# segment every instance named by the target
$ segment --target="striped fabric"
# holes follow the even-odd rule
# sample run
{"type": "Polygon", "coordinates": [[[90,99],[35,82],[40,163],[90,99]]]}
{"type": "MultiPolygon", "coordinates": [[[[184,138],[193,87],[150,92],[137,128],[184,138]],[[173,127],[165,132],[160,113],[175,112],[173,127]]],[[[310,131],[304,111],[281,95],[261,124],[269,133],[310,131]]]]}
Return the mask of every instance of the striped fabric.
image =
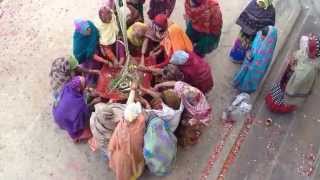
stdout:
{"type": "Polygon", "coordinates": [[[279,104],[279,105],[282,104],[286,103],[284,101],[284,92],[281,88],[280,83],[281,82],[276,83],[272,86],[271,91],[272,101],[273,99],[274,103],[279,104]]]}

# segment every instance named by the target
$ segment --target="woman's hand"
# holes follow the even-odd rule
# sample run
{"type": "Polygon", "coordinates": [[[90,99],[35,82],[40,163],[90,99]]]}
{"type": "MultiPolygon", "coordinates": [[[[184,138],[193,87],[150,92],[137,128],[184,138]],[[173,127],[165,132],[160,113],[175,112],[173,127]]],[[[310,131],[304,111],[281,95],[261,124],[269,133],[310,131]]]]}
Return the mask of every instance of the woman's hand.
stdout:
{"type": "Polygon", "coordinates": [[[140,61],[140,66],[144,66],[145,64],[144,63],[144,59],[145,59],[144,55],[142,55],[140,61]]]}
{"type": "Polygon", "coordinates": [[[253,57],[252,56],[252,52],[251,51],[247,51],[246,55],[246,59],[250,61],[248,62],[251,62],[253,57]]]}
{"type": "Polygon", "coordinates": [[[101,73],[99,72],[101,71],[97,70],[90,69],[89,72],[91,74],[99,75],[101,73]]]}
{"type": "Polygon", "coordinates": [[[148,67],[147,67],[143,65],[139,65],[137,68],[137,70],[142,71],[148,71],[148,67]]]}
{"type": "Polygon", "coordinates": [[[132,82],[131,85],[131,90],[137,90],[138,88],[138,84],[136,82],[132,82]]]}

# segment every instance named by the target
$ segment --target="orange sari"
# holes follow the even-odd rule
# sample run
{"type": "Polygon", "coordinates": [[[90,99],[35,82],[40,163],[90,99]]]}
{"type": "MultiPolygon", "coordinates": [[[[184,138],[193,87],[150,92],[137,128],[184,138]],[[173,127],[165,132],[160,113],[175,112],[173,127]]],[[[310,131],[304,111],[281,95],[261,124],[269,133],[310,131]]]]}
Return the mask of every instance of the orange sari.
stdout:
{"type": "Polygon", "coordinates": [[[161,44],[164,48],[167,56],[170,57],[175,52],[179,50],[182,50],[188,52],[192,52],[193,50],[193,46],[191,41],[187,35],[184,31],[179,25],[175,23],[171,23],[171,25],[169,25],[168,30],[167,36],[162,40],[161,44]]]}

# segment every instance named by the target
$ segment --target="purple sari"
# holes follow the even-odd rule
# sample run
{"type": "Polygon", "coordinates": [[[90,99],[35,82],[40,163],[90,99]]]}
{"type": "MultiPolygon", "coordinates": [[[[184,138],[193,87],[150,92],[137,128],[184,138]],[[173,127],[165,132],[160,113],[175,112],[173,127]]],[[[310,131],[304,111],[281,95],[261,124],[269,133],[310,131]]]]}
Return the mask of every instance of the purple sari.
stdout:
{"type": "Polygon", "coordinates": [[[79,88],[81,85],[80,77],[76,75],[72,80],[65,84],[63,88],[60,93],[57,105],[53,107],[53,114],[55,121],[61,129],[68,131],[69,135],[74,139],[80,136],[86,127],[87,121],[89,121],[89,110],[84,98],[83,92],[80,91],[79,88]]]}

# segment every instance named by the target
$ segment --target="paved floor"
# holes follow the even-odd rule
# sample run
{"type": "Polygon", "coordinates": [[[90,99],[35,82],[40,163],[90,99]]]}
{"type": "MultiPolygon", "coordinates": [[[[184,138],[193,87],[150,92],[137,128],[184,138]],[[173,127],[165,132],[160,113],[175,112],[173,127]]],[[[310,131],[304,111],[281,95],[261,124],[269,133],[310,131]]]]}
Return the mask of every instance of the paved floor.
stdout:
{"type": "MultiPolygon", "coordinates": [[[[85,1],[73,0],[64,1],[58,0],[0,0],[0,23],[2,28],[0,32],[0,55],[1,59],[0,78],[0,179],[17,180],[31,179],[36,180],[48,179],[53,180],[93,180],[112,179],[113,175],[106,167],[105,163],[97,153],[92,153],[86,145],[75,145],[69,140],[67,135],[54,124],[51,115],[51,102],[49,90],[48,75],[51,62],[54,58],[71,52],[73,24],[73,19],[80,17],[91,18],[95,17],[99,6],[98,0],[85,1]]],[[[225,177],[231,180],[240,180],[244,179],[257,180],[268,180],[309,178],[304,173],[308,172],[308,163],[315,167],[316,163],[311,154],[316,154],[320,144],[316,141],[320,117],[316,113],[319,94],[315,93],[306,101],[306,106],[293,115],[279,116],[268,113],[263,106],[257,106],[257,120],[243,145],[239,154],[239,158],[230,168],[225,177]],[[276,124],[269,128],[264,127],[260,122],[268,117],[272,117],[276,124]]],[[[168,177],[158,178],[145,173],[142,179],[148,180],[157,179],[171,180],[175,179],[188,180],[196,180],[207,174],[211,166],[208,160],[214,161],[216,157],[212,155],[220,150],[218,145],[223,145],[225,135],[230,127],[222,124],[219,120],[220,113],[235,93],[229,82],[238,66],[228,62],[228,53],[233,41],[239,30],[234,24],[235,19],[247,2],[247,0],[229,0],[227,1],[220,1],[223,13],[224,25],[221,43],[218,49],[206,58],[212,67],[215,80],[215,89],[207,96],[214,109],[214,118],[202,137],[199,145],[186,149],[180,149],[177,156],[177,161],[172,173],[168,177]]],[[[182,15],[184,11],[182,0],[177,3],[172,19],[184,26],[182,15]]],[[[315,179],[320,179],[320,173],[316,170],[311,176],[315,179]]],[[[261,98],[257,104],[263,104],[261,98]]]]}
{"type": "MultiPolygon", "coordinates": [[[[69,140],[67,135],[54,124],[51,115],[51,102],[49,90],[48,74],[51,63],[54,58],[69,53],[72,43],[73,20],[78,17],[93,18],[97,12],[99,2],[95,0],[89,1],[70,0],[66,1],[56,0],[2,0],[0,6],[0,21],[1,25],[0,38],[0,54],[1,58],[0,77],[0,179],[21,180],[29,179],[38,180],[49,179],[56,180],[91,180],[112,179],[112,173],[107,170],[104,162],[99,155],[91,152],[87,145],[75,145],[69,140]]],[[[227,54],[239,29],[234,26],[234,22],[247,1],[243,0],[221,1],[224,18],[224,29],[219,49],[207,58],[212,66],[215,78],[215,89],[209,96],[209,100],[213,107],[215,117],[211,125],[206,131],[198,145],[184,150],[179,150],[176,165],[171,175],[161,179],[199,179],[207,163],[214,146],[219,143],[224,131],[223,125],[218,121],[218,114],[230,99],[233,91],[229,82],[234,72],[238,66],[234,65],[228,61],[227,54]]],[[[183,25],[182,15],[184,11],[182,1],[178,1],[172,19],[183,25]]],[[[141,179],[159,179],[147,174],[141,179]]]]}

